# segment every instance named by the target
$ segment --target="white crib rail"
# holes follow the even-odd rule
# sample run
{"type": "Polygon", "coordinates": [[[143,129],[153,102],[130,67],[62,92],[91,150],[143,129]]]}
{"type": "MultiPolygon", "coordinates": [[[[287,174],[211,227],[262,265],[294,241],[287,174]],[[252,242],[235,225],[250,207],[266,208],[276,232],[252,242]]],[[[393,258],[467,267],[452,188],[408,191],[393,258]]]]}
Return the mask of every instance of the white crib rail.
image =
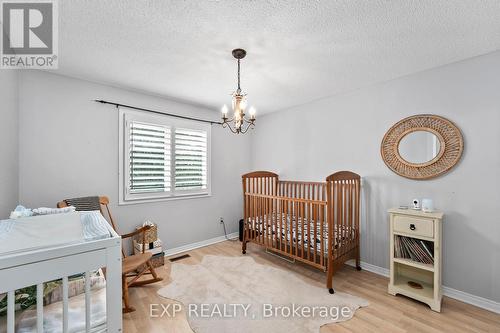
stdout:
{"type": "Polygon", "coordinates": [[[69,299],[68,286],[68,278],[69,277],[65,276],[62,281],[63,281],[63,333],[67,333],[68,331],[68,303],[69,299]]]}
{"type": "Polygon", "coordinates": [[[49,249],[43,249],[6,256],[0,256],[0,293],[7,293],[7,333],[15,333],[15,290],[36,284],[37,288],[37,332],[43,332],[43,283],[55,280],[62,279],[62,289],[63,293],[62,310],[63,315],[61,324],[62,332],[68,332],[69,323],[68,318],[68,276],[85,273],[85,332],[91,332],[91,309],[90,272],[106,266],[106,318],[107,332],[122,332],[121,273],[121,238],[113,232],[113,238],[73,245],[67,245],[49,249]]]}

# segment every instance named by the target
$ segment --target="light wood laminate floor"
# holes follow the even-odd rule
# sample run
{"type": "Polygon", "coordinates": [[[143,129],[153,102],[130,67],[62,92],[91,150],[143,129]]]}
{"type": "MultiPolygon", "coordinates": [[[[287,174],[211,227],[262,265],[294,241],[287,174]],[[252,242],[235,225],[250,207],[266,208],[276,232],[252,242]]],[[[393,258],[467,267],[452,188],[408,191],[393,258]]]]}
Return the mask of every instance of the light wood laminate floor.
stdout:
{"type": "MultiPolygon", "coordinates": [[[[365,271],[358,272],[350,266],[346,266],[334,275],[333,283],[335,291],[340,291],[365,298],[370,302],[369,306],[356,311],[354,318],[346,322],[327,325],[321,328],[321,333],[338,332],[451,332],[455,333],[466,332],[500,332],[500,315],[445,297],[443,301],[442,312],[438,313],[432,311],[425,305],[402,296],[392,296],[387,293],[388,279],[384,277],[365,271]]],[[[123,324],[125,333],[147,332],[192,333],[183,312],[174,318],[150,318],[150,303],[168,305],[169,301],[157,295],[157,290],[170,282],[169,276],[170,264],[166,259],[166,265],[157,270],[165,280],[154,285],[130,289],[131,303],[137,310],[133,313],[125,314],[123,324]]],[[[262,249],[250,243],[246,255],[252,256],[257,262],[289,270],[294,272],[310,283],[324,287],[325,279],[325,274],[320,271],[299,263],[291,264],[268,254],[262,249]]],[[[186,264],[195,264],[201,261],[202,257],[208,254],[226,256],[241,256],[241,243],[227,241],[187,252],[192,257],[179,261],[186,264]]]]}

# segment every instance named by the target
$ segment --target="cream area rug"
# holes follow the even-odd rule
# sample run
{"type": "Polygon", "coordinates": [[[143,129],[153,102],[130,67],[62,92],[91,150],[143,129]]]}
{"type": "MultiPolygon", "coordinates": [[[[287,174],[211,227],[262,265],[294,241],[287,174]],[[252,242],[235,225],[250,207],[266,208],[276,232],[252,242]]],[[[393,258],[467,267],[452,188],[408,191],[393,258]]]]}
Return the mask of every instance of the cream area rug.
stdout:
{"type": "Polygon", "coordinates": [[[329,294],[327,289],[311,285],[299,277],[294,272],[256,263],[252,257],[226,257],[206,255],[200,264],[192,265],[177,263],[172,264],[171,274],[172,282],[158,291],[159,296],[182,302],[191,327],[196,333],[251,332],[265,333],[279,332],[294,333],[319,332],[321,326],[329,323],[350,320],[357,308],[369,305],[366,300],[340,292],[329,294]]]}

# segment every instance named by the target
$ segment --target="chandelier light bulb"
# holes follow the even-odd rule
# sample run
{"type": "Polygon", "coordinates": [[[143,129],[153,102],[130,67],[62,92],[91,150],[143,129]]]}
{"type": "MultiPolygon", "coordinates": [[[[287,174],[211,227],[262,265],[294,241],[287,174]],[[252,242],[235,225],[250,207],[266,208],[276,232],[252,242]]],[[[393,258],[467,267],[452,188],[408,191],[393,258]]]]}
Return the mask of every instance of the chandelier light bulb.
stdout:
{"type": "Polygon", "coordinates": [[[222,111],[223,116],[227,116],[228,110],[227,104],[226,106],[225,103],[221,109],[221,113],[222,111]]]}
{"type": "Polygon", "coordinates": [[[249,113],[252,118],[255,118],[256,113],[256,109],[252,106],[251,108],[250,106],[249,113]]]}

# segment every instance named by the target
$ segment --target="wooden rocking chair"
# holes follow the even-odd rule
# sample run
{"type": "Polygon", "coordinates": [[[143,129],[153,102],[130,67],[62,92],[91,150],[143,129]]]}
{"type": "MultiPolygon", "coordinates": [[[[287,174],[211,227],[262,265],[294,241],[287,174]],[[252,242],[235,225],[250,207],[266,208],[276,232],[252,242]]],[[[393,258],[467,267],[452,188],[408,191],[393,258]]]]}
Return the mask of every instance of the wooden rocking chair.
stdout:
{"type": "MultiPolygon", "coordinates": [[[[148,284],[158,282],[163,280],[163,278],[159,277],[151,263],[152,254],[148,252],[145,252],[145,232],[151,228],[150,226],[144,226],[131,233],[121,235],[122,239],[130,238],[140,234],[142,234],[142,253],[126,256],[122,248],[122,254],[123,258],[122,263],[122,294],[124,306],[123,313],[127,313],[135,311],[134,307],[130,306],[128,289],[132,287],[142,286],[148,284]],[[139,280],[140,277],[147,274],[152,275],[152,279],[143,280],[139,280]]],[[[101,213],[104,217],[103,208],[104,207],[109,218],[109,221],[114,230],[118,232],[108,206],[110,200],[105,196],[101,196],[99,199],[101,213]]],[[[68,205],[66,201],[62,201],[57,204],[57,208],[67,207],[68,205]]]]}

